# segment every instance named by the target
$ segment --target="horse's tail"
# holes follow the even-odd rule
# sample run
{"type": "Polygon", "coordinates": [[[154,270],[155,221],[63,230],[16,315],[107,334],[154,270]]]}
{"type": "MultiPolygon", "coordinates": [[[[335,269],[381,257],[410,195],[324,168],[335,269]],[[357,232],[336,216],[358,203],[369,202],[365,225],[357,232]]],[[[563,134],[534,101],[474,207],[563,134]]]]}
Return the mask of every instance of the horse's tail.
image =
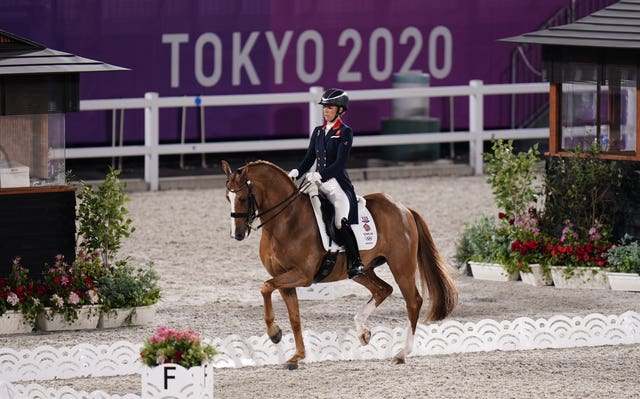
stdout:
{"type": "Polygon", "coordinates": [[[456,307],[458,300],[458,292],[448,271],[448,267],[441,257],[432,238],[427,225],[423,218],[415,210],[411,209],[410,210],[416,222],[419,237],[418,242],[418,268],[420,272],[422,287],[427,286],[430,303],[430,309],[427,318],[428,321],[437,321],[445,319],[456,307]]]}

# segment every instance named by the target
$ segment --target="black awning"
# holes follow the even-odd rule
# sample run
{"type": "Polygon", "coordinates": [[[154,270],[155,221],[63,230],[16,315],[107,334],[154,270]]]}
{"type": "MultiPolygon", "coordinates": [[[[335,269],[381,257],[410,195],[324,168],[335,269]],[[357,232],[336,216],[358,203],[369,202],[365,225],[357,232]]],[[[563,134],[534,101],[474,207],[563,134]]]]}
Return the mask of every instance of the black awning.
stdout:
{"type": "Polygon", "coordinates": [[[127,69],[102,62],[82,57],[72,54],[47,48],[39,44],[4,31],[0,31],[0,75],[37,74],[68,73],[91,72],[128,70],[127,69]]]}
{"type": "Polygon", "coordinates": [[[621,0],[621,1],[596,12],[573,23],[524,34],[513,37],[501,39],[501,41],[561,46],[600,47],[632,49],[640,49],[640,0],[621,0]]]}

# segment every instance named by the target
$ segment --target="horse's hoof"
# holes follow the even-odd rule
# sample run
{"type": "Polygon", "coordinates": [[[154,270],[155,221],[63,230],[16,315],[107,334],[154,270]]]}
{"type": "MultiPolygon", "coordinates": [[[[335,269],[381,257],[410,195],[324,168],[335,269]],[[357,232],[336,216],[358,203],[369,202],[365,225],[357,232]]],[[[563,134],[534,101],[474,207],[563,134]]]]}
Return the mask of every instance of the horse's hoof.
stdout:
{"type": "Polygon", "coordinates": [[[405,364],[405,359],[400,357],[394,357],[391,362],[391,363],[395,365],[400,364],[405,364]]]}
{"type": "Polygon", "coordinates": [[[359,337],[359,340],[362,346],[366,346],[370,341],[371,337],[371,333],[369,330],[365,330],[359,337]]]}
{"type": "Polygon", "coordinates": [[[298,364],[295,362],[286,362],[284,365],[284,369],[287,370],[294,370],[298,368],[298,364]]]}
{"type": "Polygon", "coordinates": [[[278,331],[273,335],[272,335],[269,337],[272,342],[276,344],[280,342],[282,338],[282,332],[280,328],[278,326],[278,331]]]}

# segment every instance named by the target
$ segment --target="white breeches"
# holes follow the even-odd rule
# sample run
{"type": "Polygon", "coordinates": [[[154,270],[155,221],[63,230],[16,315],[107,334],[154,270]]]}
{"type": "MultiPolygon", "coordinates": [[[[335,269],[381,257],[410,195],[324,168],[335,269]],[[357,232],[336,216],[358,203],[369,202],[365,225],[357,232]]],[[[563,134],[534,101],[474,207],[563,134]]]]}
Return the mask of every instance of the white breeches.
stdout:
{"type": "Polygon", "coordinates": [[[347,196],[344,192],[335,178],[329,180],[320,184],[319,189],[334,206],[335,211],[334,223],[337,229],[341,228],[341,222],[343,218],[348,218],[350,207],[349,200],[347,196]]]}

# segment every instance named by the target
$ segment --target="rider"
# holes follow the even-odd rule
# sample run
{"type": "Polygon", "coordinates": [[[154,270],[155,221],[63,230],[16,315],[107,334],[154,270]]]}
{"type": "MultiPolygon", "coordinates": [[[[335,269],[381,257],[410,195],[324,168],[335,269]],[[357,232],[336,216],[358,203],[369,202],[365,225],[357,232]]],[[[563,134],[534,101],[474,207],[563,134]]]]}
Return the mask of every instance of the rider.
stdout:
{"type": "Polygon", "coordinates": [[[346,170],[346,165],[353,139],[353,130],[342,121],[341,116],[347,111],[349,99],[345,90],[335,89],[325,90],[319,103],[323,107],[324,125],[316,127],[311,136],[309,145],[305,157],[296,169],[292,169],[289,173],[290,178],[297,178],[299,174],[307,173],[307,180],[318,183],[320,192],[332,203],[335,209],[334,224],[343,242],[349,262],[347,271],[350,279],[364,274],[364,267],[360,257],[358,246],[351,224],[358,224],[356,197],[354,189],[346,170]]]}

